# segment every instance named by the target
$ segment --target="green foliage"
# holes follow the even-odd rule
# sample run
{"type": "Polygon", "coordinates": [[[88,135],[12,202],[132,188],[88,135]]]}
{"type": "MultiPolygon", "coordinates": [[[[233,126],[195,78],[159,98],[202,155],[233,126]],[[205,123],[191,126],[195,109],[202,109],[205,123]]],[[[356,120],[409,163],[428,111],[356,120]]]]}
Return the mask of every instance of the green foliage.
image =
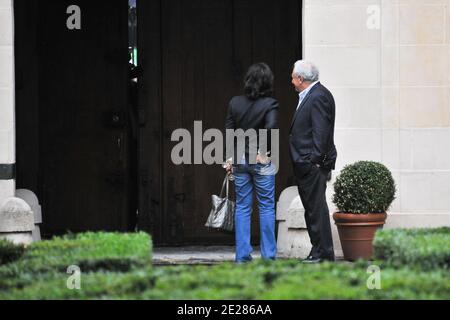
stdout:
{"type": "MultiPolygon", "coordinates": [[[[151,240],[147,234],[114,234],[106,233],[69,236],[34,244],[25,253],[20,260],[0,266],[0,299],[190,299],[247,299],[251,300],[296,299],[450,299],[450,287],[448,265],[448,241],[449,227],[437,230],[399,231],[391,230],[376,234],[384,253],[393,241],[387,240],[402,233],[407,234],[408,240],[437,235],[447,237],[440,240],[430,240],[434,247],[441,247],[443,251],[447,250],[447,264],[437,263],[433,269],[419,269],[404,265],[412,261],[399,259],[391,261],[389,256],[383,254],[378,258],[387,258],[389,263],[360,261],[356,263],[327,263],[316,265],[304,265],[295,260],[281,260],[268,262],[257,260],[249,264],[239,265],[229,263],[213,266],[184,266],[152,267],[150,262],[151,240]],[[70,265],[77,265],[81,267],[81,290],[71,290],[66,287],[68,276],[65,269],[70,265]],[[381,267],[380,282],[382,287],[378,290],[369,290],[367,286],[368,279],[373,274],[367,271],[370,264],[376,264],[381,267]]],[[[395,240],[403,246],[395,246],[389,253],[405,250],[404,241],[395,240]]],[[[437,254],[432,256],[440,261],[441,256],[437,254]]],[[[402,254],[395,253],[396,258],[402,254]]],[[[418,246],[418,242],[411,246],[418,246]]]]}
{"type": "Polygon", "coordinates": [[[56,237],[52,240],[48,241],[37,242],[28,247],[22,258],[18,261],[0,267],[0,289],[24,286],[39,279],[47,280],[59,275],[67,276],[67,267],[74,265],[80,267],[83,273],[102,271],[113,271],[124,272],[151,265],[151,241],[149,235],[144,233],[130,234],[108,233],[85,233],[76,235],[70,235],[62,237],[56,237]]]}
{"type": "Polygon", "coordinates": [[[374,256],[378,259],[383,259],[390,265],[394,267],[399,267],[404,265],[413,266],[427,270],[438,268],[448,269],[450,262],[450,226],[436,229],[401,229],[383,230],[377,232],[374,241],[374,256]]]}
{"type": "Polygon", "coordinates": [[[337,178],[334,187],[335,193],[333,197],[333,202],[341,212],[352,213],[379,213],[386,212],[395,198],[396,187],[395,182],[390,171],[382,164],[376,162],[366,161],[360,161],[345,167],[337,178]]]}
{"type": "Polygon", "coordinates": [[[0,265],[6,264],[16,260],[20,258],[24,252],[24,246],[20,245],[13,244],[12,242],[5,240],[0,240],[0,265]]]}
{"type": "Polygon", "coordinates": [[[342,263],[338,264],[326,263],[319,265],[304,265],[295,260],[284,260],[270,263],[257,261],[244,265],[235,265],[230,263],[214,266],[178,266],[136,269],[126,273],[110,272],[99,272],[82,275],[81,290],[68,290],[65,285],[66,277],[61,274],[50,279],[38,280],[22,288],[16,288],[6,292],[0,290],[0,299],[173,299],[246,299],[250,300],[295,299],[450,299],[450,285],[447,272],[443,270],[436,270],[429,272],[406,269],[397,270],[389,268],[381,268],[381,290],[368,290],[367,281],[370,275],[367,271],[368,263],[352,264],[342,263]]]}

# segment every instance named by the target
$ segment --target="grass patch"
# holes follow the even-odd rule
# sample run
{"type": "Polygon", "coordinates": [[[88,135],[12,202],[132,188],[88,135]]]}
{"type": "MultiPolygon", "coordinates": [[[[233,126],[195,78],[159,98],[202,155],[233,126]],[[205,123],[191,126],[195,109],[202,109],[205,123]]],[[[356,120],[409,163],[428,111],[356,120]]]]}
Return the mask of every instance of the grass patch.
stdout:
{"type": "Polygon", "coordinates": [[[437,268],[448,269],[450,261],[450,227],[444,227],[436,229],[402,229],[382,230],[377,232],[374,241],[374,258],[386,261],[387,264],[393,267],[409,266],[429,270],[437,268]]]}

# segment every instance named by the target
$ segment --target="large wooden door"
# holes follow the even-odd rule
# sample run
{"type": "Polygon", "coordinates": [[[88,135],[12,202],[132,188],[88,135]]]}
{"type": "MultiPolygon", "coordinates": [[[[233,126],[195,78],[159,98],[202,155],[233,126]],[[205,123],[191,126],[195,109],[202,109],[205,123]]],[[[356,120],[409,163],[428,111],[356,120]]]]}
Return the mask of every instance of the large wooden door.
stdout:
{"type": "Polygon", "coordinates": [[[39,100],[41,201],[43,206],[45,232],[53,234],[66,231],[107,230],[127,231],[133,229],[136,212],[131,201],[133,193],[130,162],[130,132],[127,109],[128,63],[128,0],[79,0],[75,1],[61,0],[38,1],[39,100]],[[81,15],[81,30],[68,30],[66,22],[70,15],[66,11],[70,5],[78,5],[81,15]]]}
{"type": "MultiPolygon", "coordinates": [[[[290,168],[287,150],[287,132],[296,98],[289,81],[293,63],[300,58],[301,40],[301,1],[295,0],[274,1],[264,0],[165,0],[150,4],[145,1],[138,2],[141,63],[145,73],[141,86],[141,106],[147,115],[147,120],[142,132],[142,168],[146,187],[142,190],[141,226],[150,230],[158,244],[234,244],[234,236],[208,230],[203,226],[210,211],[210,194],[219,192],[224,172],[219,165],[174,165],[171,160],[171,150],[176,143],[170,141],[172,132],[179,128],[186,128],[194,135],[194,121],[202,121],[203,131],[213,127],[223,130],[229,99],[243,92],[243,78],[248,67],[253,63],[262,61],[268,63],[275,73],[275,96],[281,103],[281,170],[277,178],[277,195],[289,184],[290,168]]],[[[253,239],[257,241],[259,233],[257,211],[255,206],[252,228],[253,239]]]]}

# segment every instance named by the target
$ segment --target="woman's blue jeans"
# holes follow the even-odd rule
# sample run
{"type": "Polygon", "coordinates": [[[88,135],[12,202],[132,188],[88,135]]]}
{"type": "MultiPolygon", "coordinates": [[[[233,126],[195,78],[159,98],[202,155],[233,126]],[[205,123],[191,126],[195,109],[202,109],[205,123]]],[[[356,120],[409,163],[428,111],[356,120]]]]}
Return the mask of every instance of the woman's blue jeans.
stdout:
{"type": "Polygon", "coordinates": [[[276,257],[276,252],[277,248],[275,236],[275,175],[271,164],[266,165],[258,164],[241,164],[233,167],[233,174],[235,178],[236,200],[235,228],[236,246],[236,262],[246,262],[252,260],[251,254],[253,250],[251,243],[251,217],[253,205],[253,191],[255,188],[259,207],[260,223],[260,245],[262,258],[266,260],[274,260],[276,257]]]}

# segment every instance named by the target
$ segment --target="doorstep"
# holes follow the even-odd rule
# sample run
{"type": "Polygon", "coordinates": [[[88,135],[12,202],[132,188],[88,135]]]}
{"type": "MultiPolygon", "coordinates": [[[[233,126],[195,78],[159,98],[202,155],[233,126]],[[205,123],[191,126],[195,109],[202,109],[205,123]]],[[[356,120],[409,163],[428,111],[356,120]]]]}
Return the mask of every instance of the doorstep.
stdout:
{"type": "MultiPolygon", "coordinates": [[[[212,265],[227,262],[234,262],[235,254],[235,246],[190,246],[188,247],[156,247],[153,251],[153,260],[152,258],[153,265],[212,265]]],[[[256,259],[260,258],[260,253],[258,248],[255,249],[252,255],[256,259]]]]}
{"type": "MultiPolygon", "coordinates": [[[[153,265],[158,266],[183,265],[213,265],[228,262],[234,262],[235,254],[235,246],[189,246],[187,247],[158,247],[154,248],[152,261],[153,265]]],[[[260,259],[261,257],[259,248],[256,247],[252,255],[254,259],[260,259]]],[[[278,260],[289,259],[293,259],[292,257],[282,256],[278,256],[278,260]]],[[[338,256],[336,262],[341,263],[348,263],[338,256]]]]}

